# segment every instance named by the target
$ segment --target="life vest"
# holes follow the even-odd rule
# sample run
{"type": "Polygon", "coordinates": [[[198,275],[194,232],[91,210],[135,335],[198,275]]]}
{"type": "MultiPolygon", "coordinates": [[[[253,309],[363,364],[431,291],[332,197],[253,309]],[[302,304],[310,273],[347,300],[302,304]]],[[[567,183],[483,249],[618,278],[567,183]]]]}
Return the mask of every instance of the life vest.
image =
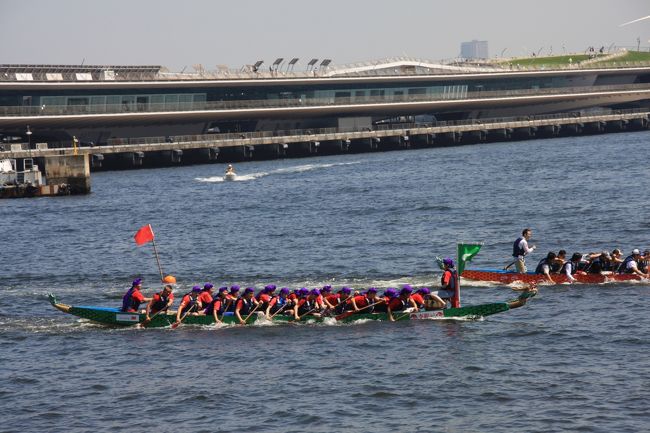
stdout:
{"type": "Polygon", "coordinates": [[[290,302],[288,298],[283,298],[279,296],[275,298],[276,300],[270,310],[271,314],[275,313],[282,309],[283,311],[287,311],[290,304],[290,302]]]}
{"type": "Polygon", "coordinates": [[[523,237],[519,237],[514,241],[513,246],[513,252],[512,256],[515,257],[523,256],[526,254],[524,249],[523,248],[519,246],[520,242],[524,239],[523,237]]]}
{"type": "Polygon", "coordinates": [[[239,311],[242,316],[248,315],[254,308],[254,303],[252,299],[247,299],[242,297],[238,300],[242,301],[242,305],[239,311]]]}
{"type": "Polygon", "coordinates": [[[336,314],[340,314],[344,312],[348,309],[349,305],[349,301],[353,297],[349,296],[348,297],[343,299],[339,297],[337,300],[339,304],[335,305],[334,310],[336,314]]]}
{"type": "Polygon", "coordinates": [[[619,273],[632,273],[632,271],[628,268],[628,264],[633,261],[635,261],[634,256],[630,255],[631,256],[626,257],[624,261],[621,264],[619,268],[619,273]]]}
{"type": "Polygon", "coordinates": [[[578,269],[578,265],[576,262],[570,261],[566,261],[568,262],[565,262],[560,271],[560,274],[565,274],[567,265],[571,264],[571,270],[570,274],[572,275],[576,273],[578,269]]]}
{"type": "Polygon", "coordinates": [[[396,298],[398,302],[399,300],[399,305],[395,308],[391,307],[392,312],[393,311],[400,311],[404,310],[410,306],[409,298],[405,299],[402,299],[402,297],[398,297],[391,299],[390,303],[392,304],[396,298]]]}
{"type": "Polygon", "coordinates": [[[298,315],[302,315],[309,312],[313,309],[315,308],[315,301],[310,301],[309,299],[305,299],[305,301],[298,309],[298,315]]]}
{"type": "Polygon", "coordinates": [[[198,295],[194,298],[190,295],[194,292],[187,292],[183,297],[181,302],[187,298],[188,302],[184,305],[181,311],[181,315],[189,311],[195,311],[197,307],[198,303],[198,295]]]}
{"type": "Polygon", "coordinates": [[[455,270],[453,271],[448,269],[444,271],[442,276],[441,279],[441,289],[444,290],[451,290],[455,291],[457,286],[456,282],[457,278],[455,270]],[[448,272],[451,273],[448,284],[445,284],[445,276],[448,272]]]}
{"type": "Polygon", "coordinates": [[[150,313],[154,313],[154,314],[166,308],[169,301],[169,296],[165,297],[164,295],[163,297],[163,292],[157,293],[158,299],[154,301],[150,309],[150,313]]]}
{"type": "Polygon", "coordinates": [[[544,274],[543,270],[543,266],[546,265],[550,266],[549,267],[549,271],[550,273],[551,264],[549,263],[547,258],[543,258],[543,259],[539,261],[535,270],[535,274],[544,274]]]}
{"type": "Polygon", "coordinates": [[[140,305],[140,301],[138,301],[131,296],[135,292],[135,287],[130,288],[123,297],[123,302],[121,311],[125,312],[133,310],[134,311],[138,311],[140,305]]]}

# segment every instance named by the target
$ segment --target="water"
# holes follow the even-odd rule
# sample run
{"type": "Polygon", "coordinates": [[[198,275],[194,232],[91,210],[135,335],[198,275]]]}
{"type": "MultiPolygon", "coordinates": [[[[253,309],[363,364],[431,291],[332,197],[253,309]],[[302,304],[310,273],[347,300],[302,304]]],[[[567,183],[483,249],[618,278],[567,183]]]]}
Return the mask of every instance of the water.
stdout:
{"type": "MultiPolygon", "coordinates": [[[[199,283],[254,285],[319,286],[324,284],[386,287],[406,283],[434,286],[440,277],[432,258],[453,254],[457,240],[486,242],[472,266],[495,267],[507,264],[512,242],[525,226],[533,228],[534,262],[551,250],[593,251],[650,247],[647,235],[650,222],[644,213],[650,184],[645,153],[650,133],[637,133],[237,164],[238,182],[221,182],[225,166],[215,165],[93,174],[91,196],[0,201],[0,362],[0,432],[166,431],[387,432],[547,431],[630,432],[648,431],[649,285],[642,283],[544,287],[528,306],[480,321],[336,324],[142,330],[105,328],[80,321],[48,306],[46,293],[52,291],[66,303],[115,306],[134,276],[144,276],[146,287],[154,287],[158,276],[151,245],[136,247],[131,237],[141,225],[152,223],[164,271],[175,275],[184,287],[199,283]]],[[[513,298],[510,287],[463,282],[462,300],[466,305],[513,298]]]]}

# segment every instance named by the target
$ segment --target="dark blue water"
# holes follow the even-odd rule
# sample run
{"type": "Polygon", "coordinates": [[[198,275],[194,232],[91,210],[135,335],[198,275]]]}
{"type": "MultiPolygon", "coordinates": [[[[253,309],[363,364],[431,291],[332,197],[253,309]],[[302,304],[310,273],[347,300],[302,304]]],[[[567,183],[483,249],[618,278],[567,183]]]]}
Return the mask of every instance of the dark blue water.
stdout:
{"type": "MultiPolygon", "coordinates": [[[[440,277],[433,257],[453,255],[457,241],[481,241],[486,244],[472,265],[486,268],[506,265],[513,241],[524,227],[532,227],[538,249],[529,262],[535,262],[549,250],[592,251],[649,247],[650,220],[646,214],[650,177],[646,156],[650,133],[638,133],[238,164],[239,182],[221,182],[222,165],[93,174],[90,196],[0,201],[0,419],[1,432],[163,431],[390,432],[544,431],[637,432],[650,430],[648,410],[649,285],[642,283],[543,287],[527,307],[473,322],[374,323],[144,330],[108,329],[79,321],[48,306],[46,292],[55,292],[61,301],[73,304],[116,306],[133,277],[144,276],[147,295],[157,286],[158,274],[151,246],[136,247],[131,237],[142,224],[153,224],[164,272],[175,274],[183,288],[198,283],[254,285],[319,286],[324,284],[386,287],[400,284],[435,285],[440,277]]],[[[510,287],[464,282],[462,296],[465,305],[513,298],[510,287]]]]}

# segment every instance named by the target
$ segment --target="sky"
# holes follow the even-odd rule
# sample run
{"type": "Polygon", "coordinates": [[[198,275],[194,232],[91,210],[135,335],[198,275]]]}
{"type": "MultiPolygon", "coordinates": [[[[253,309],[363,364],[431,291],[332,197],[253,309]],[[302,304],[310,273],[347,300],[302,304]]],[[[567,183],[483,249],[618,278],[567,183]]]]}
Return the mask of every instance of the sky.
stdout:
{"type": "Polygon", "coordinates": [[[54,64],[163,65],[173,71],[192,70],[197,63],[210,71],[223,64],[236,69],[263,59],[268,67],[277,58],[301,58],[295,69],[304,69],[310,58],[330,59],[337,65],[405,56],[428,60],[451,59],[459,55],[461,41],[488,40],[489,56],[517,57],[537,53],[541,55],[583,52],[591,46],[636,48],[639,37],[642,48],[650,49],[650,19],[620,27],[620,24],[650,15],[650,2],[646,0],[455,0],[451,1],[417,0],[265,0],[208,1],[204,0],[0,0],[0,64],[54,64]]]}

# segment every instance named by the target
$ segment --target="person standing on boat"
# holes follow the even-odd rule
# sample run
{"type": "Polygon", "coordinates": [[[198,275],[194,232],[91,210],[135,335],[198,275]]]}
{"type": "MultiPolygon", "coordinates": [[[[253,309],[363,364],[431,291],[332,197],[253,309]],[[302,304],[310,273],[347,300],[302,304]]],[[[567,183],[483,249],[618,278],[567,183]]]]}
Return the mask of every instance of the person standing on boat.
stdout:
{"type": "Polygon", "coordinates": [[[154,294],[151,300],[147,305],[146,310],[146,320],[148,323],[151,319],[151,316],[167,310],[171,307],[174,301],[173,288],[171,284],[166,284],[161,292],[154,294]]]}
{"type": "Polygon", "coordinates": [[[410,311],[416,311],[418,310],[417,306],[415,302],[411,297],[412,293],[412,289],[405,287],[400,291],[399,296],[392,298],[389,304],[387,309],[388,317],[390,321],[395,321],[393,314],[393,312],[400,311],[404,311],[410,309],[410,311]]]}
{"type": "Polygon", "coordinates": [[[190,292],[184,295],[177,311],[176,319],[176,323],[181,323],[181,318],[190,313],[197,313],[201,308],[201,303],[199,299],[200,294],[202,290],[201,286],[195,285],[190,292]]]}
{"type": "Polygon", "coordinates": [[[443,264],[444,270],[441,279],[441,288],[437,291],[430,293],[436,296],[442,304],[439,308],[444,308],[446,305],[446,300],[453,300],[455,296],[457,288],[458,278],[453,259],[446,257],[448,258],[443,259],[443,264]]]}
{"type": "Polygon", "coordinates": [[[531,253],[535,250],[536,246],[534,245],[529,247],[528,242],[532,236],[532,230],[529,228],[525,228],[522,232],[522,236],[516,239],[513,244],[513,254],[512,254],[515,259],[515,263],[516,269],[518,273],[526,273],[527,271],[525,260],[525,256],[531,253]]]}
{"type": "Polygon", "coordinates": [[[234,170],[234,167],[230,164],[228,164],[226,172],[226,175],[232,175],[236,174],[234,170]]]}
{"type": "Polygon", "coordinates": [[[247,287],[244,291],[243,295],[237,302],[235,309],[235,314],[240,324],[245,325],[246,323],[244,319],[250,314],[258,308],[259,304],[255,297],[255,289],[251,287],[247,287]]]}
{"type": "Polygon", "coordinates": [[[132,283],[132,287],[127,291],[123,297],[123,301],[121,309],[122,312],[137,312],[139,309],[141,303],[151,301],[151,298],[145,298],[143,294],[140,291],[142,282],[142,278],[136,278],[132,283]]]}
{"type": "Polygon", "coordinates": [[[537,274],[544,275],[548,282],[555,284],[550,274],[552,265],[557,257],[554,252],[549,252],[546,257],[539,261],[536,268],[535,273],[537,274]]]}

